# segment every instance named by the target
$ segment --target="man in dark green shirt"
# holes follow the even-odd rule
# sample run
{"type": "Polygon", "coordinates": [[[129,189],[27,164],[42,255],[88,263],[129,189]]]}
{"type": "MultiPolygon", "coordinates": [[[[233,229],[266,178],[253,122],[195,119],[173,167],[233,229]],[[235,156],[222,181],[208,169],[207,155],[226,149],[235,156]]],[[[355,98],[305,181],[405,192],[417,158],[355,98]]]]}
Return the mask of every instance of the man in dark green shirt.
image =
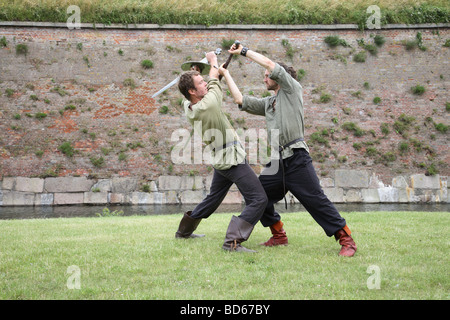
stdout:
{"type": "Polygon", "coordinates": [[[214,169],[214,173],[209,193],[204,200],[191,211],[185,212],[175,235],[178,238],[190,238],[199,236],[193,234],[201,220],[209,217],[220,205],[234,182],[245,199],[246,206],[239,216],[233,216],[228,227],[222,248],[229,251],[242,251],[253,252],[240,244],[248,239],[254,227],[262,215],[267,203],[267,197],[258,178],[245,159],[246,155],[237,135],[222,109],[223,92],[219,81],[219,69],[217,65],[217,58],[213,51],[205,55],[211,67],[209,73],[210,80],[206,82],[198,71],[188,71],[181,76],[178,85],[180,91],[187,99],[183,104],[187,119],[202,137],[203,142],[210,146],[212,163],[214,169]]]}
{"type": "Polygon", "coordinates": [[[345,220],[326,196],[320,186],[319,180],[313,166],[308,147],[304,140],[304,114],[302,93],[303,89],[297,80],[295,70],[284,65],[276,63],[264,56],[240,45],[237,49],[234,44],[228,52],[235,54],[240,54],[254,61],[266,69],[264,79],[267,89],[275,92],[274,96],[263,98],[242,95],[227,70],[221,70],[226,80],[234,100],[241,110],[257,115],[265,116],[269,139],[274,138],[272,133],[277,132],[280,158],[279,162],[271,161],[271,166],[262,172],[259,178],[268,197],[268,204],[260,222],[266,227],[269,226],[273,236],[264,244],[265,246],[286,245],[288,241],[280,215],[274,210],[274,204],[284,198],[287,191],[291,192],[303,205],[322,228],[328,236],[334,235],[342,246],[339,254],[345,256],[353,256],[356,251],[356,245],[353,240],[345,220]]]}

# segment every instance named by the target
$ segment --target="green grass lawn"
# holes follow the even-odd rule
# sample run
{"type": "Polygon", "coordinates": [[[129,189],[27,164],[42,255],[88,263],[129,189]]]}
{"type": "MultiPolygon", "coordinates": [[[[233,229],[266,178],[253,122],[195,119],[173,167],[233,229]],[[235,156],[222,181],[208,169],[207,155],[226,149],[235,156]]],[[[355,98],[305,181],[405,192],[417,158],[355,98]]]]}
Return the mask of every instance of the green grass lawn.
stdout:
{"type": "Polygon", "coordinates": [[[71,13],[67,15],[67,8],[71,5],[77,5],[80,9],[81,23],[117,23],[132,24],[136,23],[208,25],[219,24],[342,24],[351,23],[363,26],[366,20],[372,13],[365,12],[370,5],[378,5],[381,11],[381,23],[405,23],[409,24],[420,23],[442,23],[449,22],[449,7],[448,0],[379,0],[375,1],[371,0],[348,1],[344,0],[304,0],[300,1],[282,0],[201,0],[194,1],[182,0],[113,0],[109,1],[95,0],[31,0],[27,1],[9,0],[1,0],[0,5],[0,21],[33,21],[66,22],[71,13]]]}
{"type": "Polygon", "coordinates": [[[206,234],[205,238],[187,240],[173,238],[182,215],[39,219],[0,221],[0,299],[202,299],[290,300],[295,299],[430,299],[449,300],[449,212],[362,212],[342,213],[352,230],[359,249],[353,258],[338,257],[339,246],[333,238],[328,238],[307,212],[282,214],[290,244],[285,247],[264,248],[257,245],[269,237],[269,230],[258,224],[245,246],[258,250],[257,254],[224,252],[221,247],[231,214],[216,214],[201,222],[197,231],[206,234]],[[380,289],[368,289],[368,279],[376,275],[368,272],[370,265],[379,267],[380,289]],[[80,289],[69,289],[74,274],[67,273],[69,266],[77,266],[80,271],[80,289]]]}

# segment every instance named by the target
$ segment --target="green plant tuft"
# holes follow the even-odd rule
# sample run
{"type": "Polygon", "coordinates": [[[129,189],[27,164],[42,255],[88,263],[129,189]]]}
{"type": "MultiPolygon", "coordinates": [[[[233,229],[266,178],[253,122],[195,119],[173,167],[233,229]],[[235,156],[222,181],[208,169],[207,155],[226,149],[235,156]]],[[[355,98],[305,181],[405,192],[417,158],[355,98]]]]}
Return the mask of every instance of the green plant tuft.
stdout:
{"type": "Polygon", "coordinates": [[[325,36],[324,42],[328,44],[329,46],[333,48],[338,46],[340,45],[344,47],[350,47],[344,39],[340,39],[339,36],[327,36],[326,38],[325,36]]]}
{"type": "Polygon", "coordinates": [[[365,131],[359,127],[359,126],[352,122],[347,122],[342,125],[342,129],[353,132],[354,136],[359,137],[365,135],[365,131]]]}
{"type": "Polygon", "coordinates": [[[16,54],[20,54],[27,55],[28,53],[28,46],[25,44],[17,44],[16,47],[16,54]]]}
{"type": "Polygon", "coordinates": [[[362,63],[366,61],[366,52],[364,51],[360,51],[360,52],[354,55],[353,57],[353,61],[360,63],[362,63]]]}
{"type": "Polygon", "coordinates": [[[374,39],[374,43],[379,47],[380,47],[384,44],[386,40],[385,40],[384,36],[380,35],[375,35],[374,39]]]}
{"type": "Polygon", "coordinates": [[[72,157],[74,153],[74,149],[71,144],[70,142],[65,142],[59,146],[58,149],[59,150],[64,154],[69,157],[72,157]]]}
{"type": "Polygon", "coordinates": [[[142,60],[141,62],[141,66],[146,69],[154,68],[153,67],[153,62],[150,60],[142,60]]]}
{"type": "Polygon", "coordinates": [[[424,87],[420,85],[416,85],[415,87],[411,87],[411,90],[413,94],[417,95],[421,95],[426,91],[425,87],[424,87]]]}

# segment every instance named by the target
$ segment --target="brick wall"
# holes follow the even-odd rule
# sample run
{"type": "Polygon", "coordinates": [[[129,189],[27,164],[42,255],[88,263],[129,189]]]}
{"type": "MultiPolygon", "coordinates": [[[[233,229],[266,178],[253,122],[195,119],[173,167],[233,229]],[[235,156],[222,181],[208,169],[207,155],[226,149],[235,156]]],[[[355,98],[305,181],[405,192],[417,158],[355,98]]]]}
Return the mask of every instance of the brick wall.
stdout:
{"type": "MultiPolygon", "coordinates": [[[[190,128],[179,106],[180,95],[175,87],[153,100],[150,95],[179,75],[181,62],[202,58],[204,52],[221,46],[222,40],[238,39],[247,46],[265,54],[276,61],[283,61],[307,72],[301,82],[304,89],[306,135],[317,170],[322,179],[333,178],[337,169],[368,170],[375,173],[384,184],[391,185],[393,177],[423,174],[431,165],[444,177],[450,175],[448,133],[440,133],[434,126],[439,123],[450,125],[446,103],[450,101],[448,90],[450,75],[450,48],[442,46],[450,36],[449,28],[389,29],[362,32],[355,30],[321,30],[157,29],[93,29],[69,30],[64,28],[15,27],[0,27],[0,38],[5,37],[8,47],[0,47],[0,177],[47,177],[68,176],[107,179],[117,177],[136,177],[140,185],[157,180],[160,175],[194,175],[206,177],[212,172],[208,165],[176,165],[171,162],[171,149],[176,143],[170,139],[175,129],[190,128]],[[353,62],[354,55],[363,50],[357,40],[372,43],[374,34],[384,35],[386,41],[375,56],[368,53],[364,63],[353,62]],[[394,124],[403,113],[415,118],[402,135],[395,132],[394,124]],[[329,48],[323,41],[327,35],[338,35],[352,47],[329,48]],[[421,32],[426,52],[419,49],[406,50],[403,41],[415,39],[417,32],[421,32]],[[354,123],[367,132],[359,138],[341,126],[345,123],[354,123]],[[70,158],[58,148],[65,142],[69,142],[75,152],[70,158]],[[423,85],[427,91],[421,96],[412,94],[410,88],[416,85],[423,85]],[[16,53],[16,44],[27,44],[27,55],[16,53]],[[140,64],[145,58],[154,62],[153,69],[144,69],[140,64]],[[311,137],[319,132],[328,143],[314,142],[311,137]],[[322,93],[330,94],[331,100],[325,103],[319,102],[322,93]],[[379,126],[385,122],[390,134],[384,135],[379,126]],[[409,149],[402,153],[397,148],[403,141],[409,149]],[[159,112],[161,106],[167,106],[169,111],[166,115],[159,112]],[[382,99],[377,105],[373,101],[375,96],[382,99]],[[45,112],[45,118],[36,117],[45,112]],[[130,88],[128,79],[135,84],[130,88]],[[289,45],[292,55],[288,56],[289,45]]],[[[238,85],[245,94],[263,95],[262,68],[240,56],[229,67],[238,85]]],[[[264,127],[264,119],[238,111],[231,98],[225,94],[224,108],[237,128],[250,130],[264,127]]],[[[218,61],[225,61],[227,55],[225,51],[218,61]]],[[[259,166],[253,167],[259,173],[259,166]]]]}

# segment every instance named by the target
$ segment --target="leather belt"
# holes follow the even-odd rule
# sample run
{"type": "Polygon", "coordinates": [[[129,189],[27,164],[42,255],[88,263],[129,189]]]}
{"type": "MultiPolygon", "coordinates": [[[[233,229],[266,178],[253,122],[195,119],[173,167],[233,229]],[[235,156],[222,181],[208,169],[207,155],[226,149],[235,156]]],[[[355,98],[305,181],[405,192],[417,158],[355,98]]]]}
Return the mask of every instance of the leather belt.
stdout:
{"type": "Polygon", "coordinates": [[[279,151],[280,153],[285,149],[290,146],[298,142],[303,141],[304,141],[304,138],[300,138],[293,140],[284,145],[279,147],[279,151]]]}

